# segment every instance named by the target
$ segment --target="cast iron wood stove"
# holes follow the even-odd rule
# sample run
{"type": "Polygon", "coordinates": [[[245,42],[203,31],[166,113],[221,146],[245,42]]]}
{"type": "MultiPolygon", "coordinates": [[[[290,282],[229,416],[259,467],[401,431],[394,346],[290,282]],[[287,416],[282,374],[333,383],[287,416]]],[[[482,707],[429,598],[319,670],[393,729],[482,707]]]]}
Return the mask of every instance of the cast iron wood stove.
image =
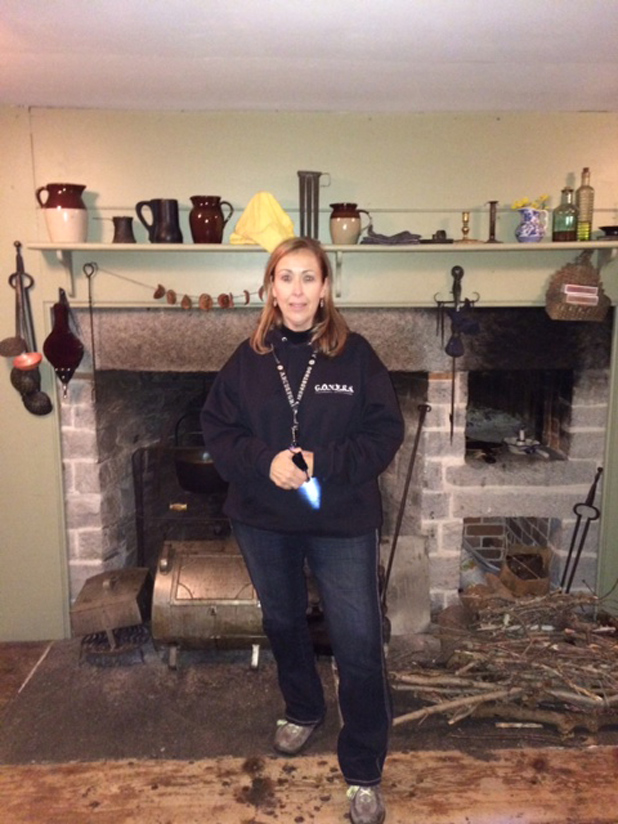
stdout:
{"type": "Polygon", "coordinates": [[[138,564],[151,570],[154,580],[152,611],[152,633],[154,642],[167,648],[169,666],[176,668],[179,649],[240,647],[253,649],[252,663],[256,666],[259,646],[265,643],[260,606],[238,547],[231,533],[229,521],[221,511],[228,486],[218,473],[204,447],[199,427],[199,411],[184,414],[177,422],[172,440],[135,450],[132,457],[136,507],[138,564]]]}

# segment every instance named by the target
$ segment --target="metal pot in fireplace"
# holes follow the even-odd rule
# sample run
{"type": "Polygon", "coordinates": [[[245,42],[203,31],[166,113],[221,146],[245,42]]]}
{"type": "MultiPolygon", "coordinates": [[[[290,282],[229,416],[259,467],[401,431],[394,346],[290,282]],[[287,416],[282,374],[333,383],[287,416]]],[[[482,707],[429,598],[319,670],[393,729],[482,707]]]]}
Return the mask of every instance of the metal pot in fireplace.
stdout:
{"type": "Polygon", "coordinates": [[[174,439],[174,460],[177,479],[182,489],[191,492],[205,494],[224,493],[229,485],[221,477],[214,465],[212,458],[204,446],[200,430],[190,428],[190,423],[197,420],[195,413],[188,412],[179,419],[175,426],[174,439]]]}

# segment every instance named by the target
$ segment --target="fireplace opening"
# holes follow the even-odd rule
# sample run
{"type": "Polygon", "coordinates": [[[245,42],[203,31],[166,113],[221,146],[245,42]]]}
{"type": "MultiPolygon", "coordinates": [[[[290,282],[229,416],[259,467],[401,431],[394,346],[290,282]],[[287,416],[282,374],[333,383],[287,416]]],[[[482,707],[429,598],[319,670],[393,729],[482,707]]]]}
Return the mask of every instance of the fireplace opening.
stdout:
{"type": "MultiPolygon", "coordinates": [[[[175,456],[177,441],[181,440],[183,445],[194,443],[197,417],[216,373],[141,372],[108,370],[98,372],[96,382],[96,444],[98,455],[98,477],[100,492],[100,551],[105,564],[144,565],[152,569],[163,542],[172,537],[189,540],[223,530],[220,513],[224,492],[205,496],[183,489],[176,472],[175,456]]],[[[77,540],[86,538],[85,526],[77,540]]]]}
{"type": "Polygon", "coordinates": [[[545,456],[555,459],[566,459],[569,451],[569,428],[571,417],[574,378],[572,370],[539,370],[484,371],[472,371],[468,373],[468,402],[466,414],[466,437],[468,455],[484,444],[502,445],[506,439],[515,439],[515,446],[521,442],[523,452],[527,443],[537,443],[545,456]]]}
{"type": "Polygon", "coordinates": [[[549,517],[504,516],[506,517],[469,517],[463,519],[463,532],[460,588],[464,589],[472,584],[485,582],[485,573],[499,575],[508,553],[517,548],[535,548],[548,551],[553,559],[550,563],[550,581],[552,585],[557,584],[558,567],[556,560],[561,541],[562,523],[560,519],[549,517]]]}

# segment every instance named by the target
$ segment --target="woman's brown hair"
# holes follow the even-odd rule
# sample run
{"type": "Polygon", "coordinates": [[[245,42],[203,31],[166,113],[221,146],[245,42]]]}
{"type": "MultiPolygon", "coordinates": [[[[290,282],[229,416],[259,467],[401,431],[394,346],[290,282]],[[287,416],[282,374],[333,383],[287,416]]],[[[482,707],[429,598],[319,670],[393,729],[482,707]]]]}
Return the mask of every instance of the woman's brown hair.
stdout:
{"type": "Polygon", "coordinates": [[[317,312],[312,332],[311,342],[316,350],[330,357],[335,357],[343,350],[349,333],[349,328],[334,303],[332,295],[332,270],[328,256],[319,241],[309,238],[295,237],[284,241],[272,252],[265,269],[263,288],[266,301],[257,325],[250,339],[250,343],[253,349],[260,354],[267,354],[272,348],[266,341],[268,333],[272,328],[283,326],[283,319],[279,307],[274,304],[271,287],[274,279],[275,268],[285,255],[302,250],[306,250],[314,254],[319,264],[323,282],[327,282],[328,286],[317,312]]]}

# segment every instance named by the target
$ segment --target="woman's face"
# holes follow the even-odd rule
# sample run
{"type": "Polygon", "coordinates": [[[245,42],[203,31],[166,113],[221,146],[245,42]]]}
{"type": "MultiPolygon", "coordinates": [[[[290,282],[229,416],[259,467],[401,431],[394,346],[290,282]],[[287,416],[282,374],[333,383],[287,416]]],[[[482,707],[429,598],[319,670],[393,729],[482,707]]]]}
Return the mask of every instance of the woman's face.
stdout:
{"type": "Polygon", "coordinates": [[[313,326],[320,301],[325,295],[328,287],[326,281],[323,281],[319,260],[313,252],[305,249],[300,249],[284,255],[276,266],[271,289],[273,297],[280,308],[285,326],[294,331],[307,331],[313,326]]]}

